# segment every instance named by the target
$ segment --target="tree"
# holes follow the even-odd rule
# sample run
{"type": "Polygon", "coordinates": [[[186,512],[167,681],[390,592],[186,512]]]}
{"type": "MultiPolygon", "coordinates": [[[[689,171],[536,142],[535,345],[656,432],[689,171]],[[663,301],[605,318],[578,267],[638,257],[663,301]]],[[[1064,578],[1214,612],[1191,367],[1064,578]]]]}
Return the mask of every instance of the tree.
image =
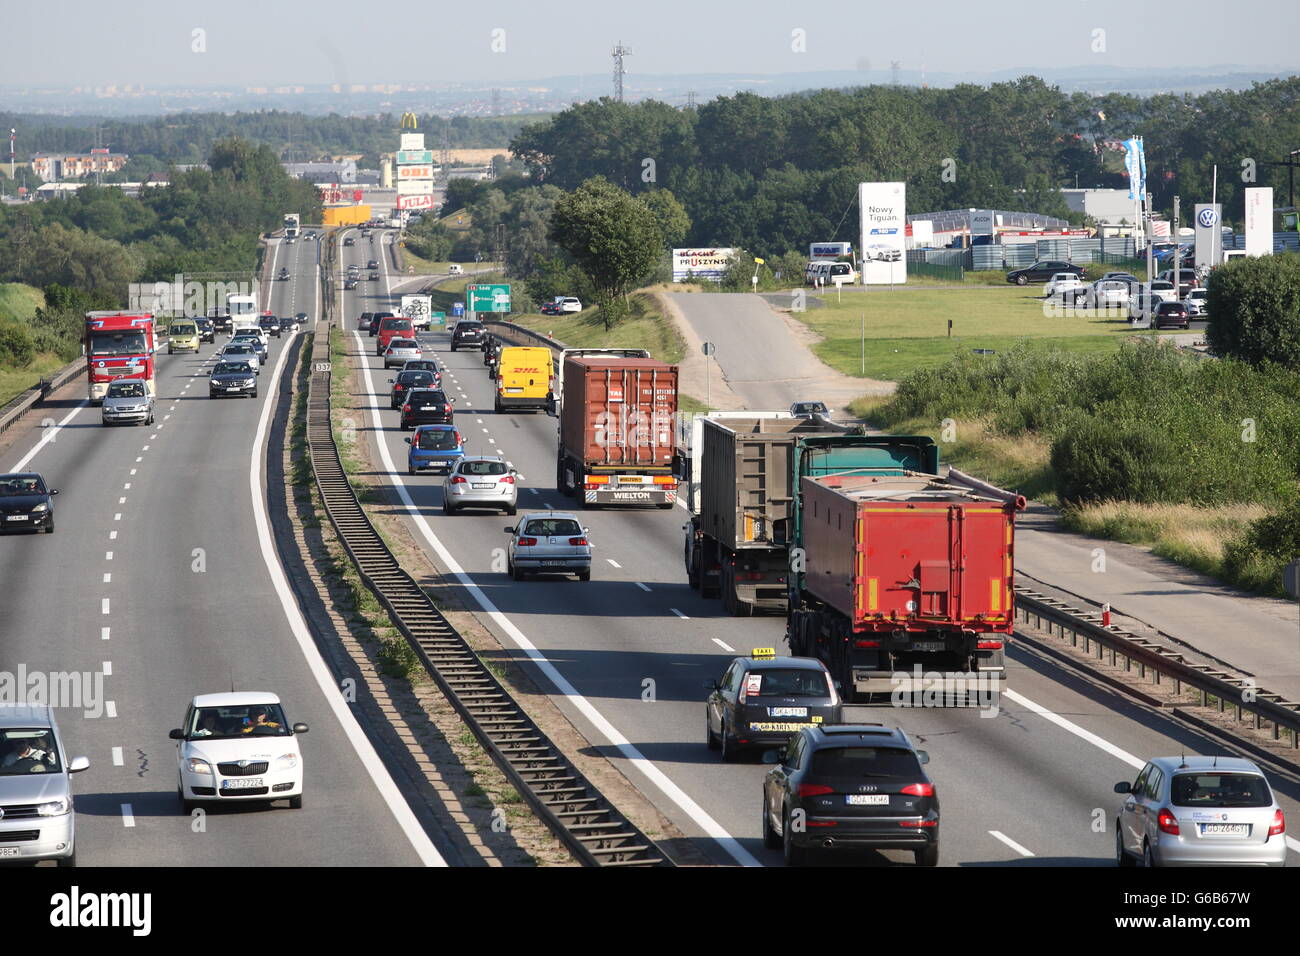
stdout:
{"type": "Polygon", "coordinates": [[[627,312],[626,294],[629,288],[653,269],[662,245],[662,234],[654,214],[645,204],[601,177],[594,177],[572,192],[558,199],[552,212],[550,238],[570,254],[592,282],[607,330],[627,312]]]}
{"type": "Polygon", "coordinates": [[[659,228],[662,246],[668,248],[679,246],[684,240],[691,227],[691,221],[684,208],[671,191],[664,189],[654,189],[642,195],[641,199],[654,216],[659,228]]]}
{"type": "Polygon", "coordinates": [[[1241,260],[1214,270],[1208,282],[1206,308],[1209,317],[1206,340],[1216,354],[1238,358],[1254,364],[1272,362],[1292,368],[1300,368],[1300,257],[1288,253],[1241,260]]]}

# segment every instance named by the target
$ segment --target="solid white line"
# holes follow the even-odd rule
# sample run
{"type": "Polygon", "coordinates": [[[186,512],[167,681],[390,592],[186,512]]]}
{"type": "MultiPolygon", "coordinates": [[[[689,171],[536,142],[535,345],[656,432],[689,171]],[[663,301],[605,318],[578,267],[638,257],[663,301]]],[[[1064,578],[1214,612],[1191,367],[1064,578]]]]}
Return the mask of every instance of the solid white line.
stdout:
{"type": "Polygon", "coordinates": [[[124,766],[123,748],[119,746],[111,748],[112,762],[114,766],[124,766]]]}
{"type": "Polygon", "coordinates": [[[21,472],[25,470],[26,466],[47,443],[53,442],[58,431],[62,429],[79,411],[89,405],[89,399],[82,401],[74,408],[59,422],[53,427],[46,427],[41,438],[34,447],[8,471],[13,472],[21,472]]]}
{"type": "Polygon", "coordinates": [[[670,610],[680,618],[684,620],[689,620],[690,618],[686,615],[676,608],[670,608],[670,610]]]}
{"type": "Polygon", "coordinates": [[[999,831],[991,830],[987,832],[995,838],[1005,844],[1023,857],[1033,857],[1035,854],[1009,838],[999,831]]]}
{"type": "Polygon", "coordinates": [[[734,649],[716,637],[712,639],[714,643],[718,644],[722,649],[730,653],[735,653],[734,649]]]}
{"type": "MultiPolygon", "coordinates": [[[[714,839],[737,862],[745,866],[760,866],[760,862],[653,762],[634,745],[589,701],[581,695],[556,667],[498,607],[464,570],[438,538],[410,495],[402,476],[397,473],[386,442],[379,440],[376,444],[389,478],[401,501],[424,538],[450,573],[457,578],[487,615],[537,666],[567,701],[572,705],[639,771],[672,800],[706,834],[714,839]]],[[[372,404],[370,410],[374,427],[382,435],[383,428],[377,404],[372,404]]],[[[362,368],[368,393],[375,393],[371,369],[363,363],[362,368]]],[[[360,345],[361,337],[354,333],[360,345]]]]}
{"type": "Polygon", "coordinates": [[[133,813],[133,809],[131,804],[121,804],[121,810],[124,827],[131,828],[135,827],[135,821],[133,813]]]}
{"type": "Polygon", "coordinates": [[[621,568],[621,565],[613,559],[606,558],[609,564],[616,568],[621,568]]]}
{"type": "MultiPolygon", "coordinates": [[[[423,829],[349,708],[315,644],[277,557],[266,509],[266,498],[261,485],[261,463],[264,456],[259,453],[265,442],[274,399],[263,404],[252,446],[248,472],[249,488],[260,550],[292,632],[325,701],[336,718],[373,783],[422,862],[429,866],[447,866],[446,862],[423,829]]],[[[277,389],[288,351],[282,350],[272,379],[277,389]]]]}
{"type": "Polygon", "coordinates": [[[646,592],[650,592],[651,588],[643,583],[641,582],[636,582],[637,586],[646,592]]]}
{"type": "Polygon", "coordinates": [[[101,640],[110,640],[110,628],[106,626],[101,628],[101,640]]]}

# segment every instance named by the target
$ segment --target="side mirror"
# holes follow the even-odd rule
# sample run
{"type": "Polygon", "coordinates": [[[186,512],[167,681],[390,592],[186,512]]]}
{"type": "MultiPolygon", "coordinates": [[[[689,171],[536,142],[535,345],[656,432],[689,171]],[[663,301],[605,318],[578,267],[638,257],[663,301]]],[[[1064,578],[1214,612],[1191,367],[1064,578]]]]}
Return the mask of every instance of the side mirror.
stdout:
{"type": "Polygon", "coordinates": [[[761,756],[761,761],[763,764],[774,765],[781,763],[782,752],[777,749],[770,749],[764,751],[761,756]]]}
{"type": "Polygon", "coordinates": [[[391,379],[391,377],[388,381],[389,384],[393,384],[395,383],[395,379],[391,379]]]}
{"type": "Polygon", "coordinates": [[[411,444],[411,439],[410,437],[406,437],[405,439],[404,437],[404,441],[407,445],[411,444]]]}
{"type": "Polygon", "coordinates": [[[928,752],[923,750],[918,750],[917,755],[920,763],[924,765],[929,763],[930,759],[928,752]]]}
{"type": "Polygon", "coordinates": [[[179,740],[185,739],[185,732],[181,729],[177,728],[171,730],[168,735],[170,739],[179,740]]]}
{"type": "Polygon", "coordinates": [[[1114,784],[1114,792],[1120,794],[1127,794],[1132,792],[1131,782],[1126,781],[1114,784]]]}
{"type": "Polygon", "coordinates": [[[292,731],[296,734],[301,734],[309,732],[309,728],[307,724],[300,722],[292,725],[292,731]]]}
{"type": "Polygon", "coordinates": [[[68,773],[79,773],[89,768],[90,763],[87,757],[83,756],[76,756],[69,762],[68,769],[68,773]]]}
{"type": "Polygon", "coordinates": [[[585,527],[583,529],[583,533],[585,534],[589,534],[589,528],[585,527]]]}
{"type": "Polygon", "coordinates": [[[453,404],[457,403],[455,398],[449,398],[449,403],[453,404]]]}
{"type": "Polygon", "coordinates": [[[56,489],[51,489],[49,493],[51,494],[49,495],[56,495],[60,492],[56,489]]]}
{"type": "Polygon", "coordinates": [[[506,534],[513,534],[515,528],[507,526],[504,530],[506,534]]]}

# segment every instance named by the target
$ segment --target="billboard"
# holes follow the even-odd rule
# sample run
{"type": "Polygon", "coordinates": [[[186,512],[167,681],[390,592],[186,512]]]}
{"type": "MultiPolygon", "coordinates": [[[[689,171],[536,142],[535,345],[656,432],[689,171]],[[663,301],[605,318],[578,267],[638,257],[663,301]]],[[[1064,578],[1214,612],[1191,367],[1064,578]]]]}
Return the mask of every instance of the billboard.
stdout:
{"type": "Polygon", "coordinates": [[[425,141],[424,134],[418,133],[402,133],[400,136],[400,151],[421,151],[425,149],[425,141]]]}
{"type": "Polygon", "coordinates": [[[1145,196],[1146,168],[1143,139],[1138,136],[1122,142],[1125,149],[1125,170],[1129,183],[1128,198],[1140,200],[1145,196]]]}
{"type": "Polygon", "coordinates": [[[1245,189],[1245,252],[1247,256],[1271,255],[1273,251],[1273,187],[1252,187],[1245,189]]]}
{"type": "Polygon", "coordinates": [[[809,258],[814,260],[819,259],[836,259],[843,256],[850,256],[852,252],[852,246],[850,242],[820,242],[810,244],[809,258]]]}
{"type": "Polygon", "coordinates": [[[861,244],[862,284],[897,284],[906,282],[905,213],[905,183],[898,182],[862,183],[858,187],[862,238],[861,244]]]}
{"type": "Polygon", "coordinates": [[[415,209],[422,210],[435,208],[434,197],[431,193],[427,195],[398,195],[396,198],[396,204],[395,208],[399,210],[408,210],[415,209]]]}
{"type": "Polygon", "coordinates": [[[433,150],[399,150],[396,155],[396,161],[399,165],[420,164],[424,164],[428,165],[433,163],[433,150]]]}
{"type": "Polygon", "coordinates": [[[1221,263],[1222,255],[1221,204],[1196,204],[1194,216],[1195,232],[1195,253],[1194,262],[1196,268],[1213,268],[1221,263]]]}
{"type": "Polygon", "coordinates": [[[930,246],[934,241],[933,221],[929,220],[914,220],[911,224],[913,244],[914,248],[930,246]]]}
{"type": "Polygon", "coordinates": [[[970,232],[971,236],[982,235],[993,235],[995,231],[994,216],[993,210],[970,210],[970,232]]]}
{"type": "Polygon", "coordinates": [[[719,282],[735,255],[735,248],[686,248],[673,250],[672,258],[673,282],[687,281],[691,278],[704,278],[719,282]]]}
{"type": "Polygon", "coordinates": [[[403,294],[398,314],[412,320],[413,328],[424,328],[430,326],[432,297],[428,295],[414,294],[403,294]]]}
{"type": "Polygon", "coordinates": [[[398,196],[419,195],[432,195],[434,190],[434,184],[432,179],[415,179],[411,180],[399,180],[396,184],[398,196]]]}

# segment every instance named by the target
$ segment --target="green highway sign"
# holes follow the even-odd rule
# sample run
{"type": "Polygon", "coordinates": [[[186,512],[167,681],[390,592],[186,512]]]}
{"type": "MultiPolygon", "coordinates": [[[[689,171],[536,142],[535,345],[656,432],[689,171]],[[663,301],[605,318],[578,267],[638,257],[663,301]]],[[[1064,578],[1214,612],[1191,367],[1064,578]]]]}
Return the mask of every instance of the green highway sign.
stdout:
{"type": "Polygon", "coordinates": [[[446,325],[446,313],[442,311],[435,311],[430,313],[430,325],[446,325]]]}
{"type": "Polygon", "coordinates": [[[509,284],[484,284],[467,286],[466,291],[469,301],[469,309],[474,312],[486,312],[507,313],[511,312],[511,290],[509,284]]]}
{"type": "Polygon", "coordinates": [[[427,165],[433,163],[433,150],[406,150],[397,152],[397,163],[400,165],[427,165]]]}

